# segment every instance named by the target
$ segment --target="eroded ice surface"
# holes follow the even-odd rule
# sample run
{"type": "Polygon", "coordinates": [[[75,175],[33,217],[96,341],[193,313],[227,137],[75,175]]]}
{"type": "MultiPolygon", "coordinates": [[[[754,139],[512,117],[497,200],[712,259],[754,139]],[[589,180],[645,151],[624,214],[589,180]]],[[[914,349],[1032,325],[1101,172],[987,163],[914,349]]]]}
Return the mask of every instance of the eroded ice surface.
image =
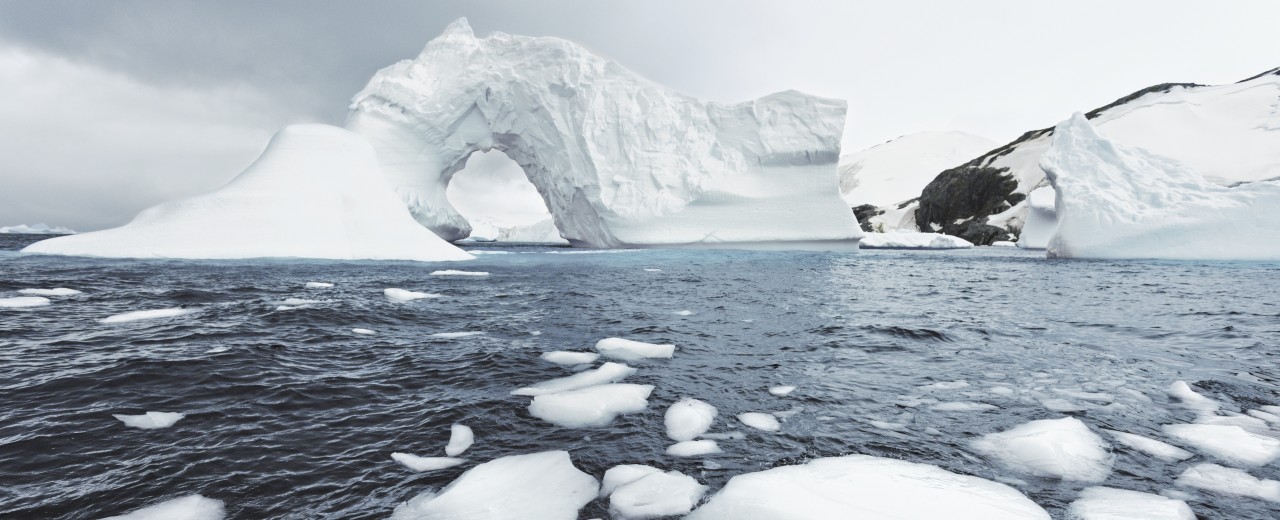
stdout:
{"type": "Polygon", "coordinates": [[[123,515],[109,517],[101,520],[222,520],[226,517],[223,501],[210,499],[198,494],[195,494],[159,503],[142,508],[123,515]]]}
{"type": "Polygon", "coordinates": [[[1196,516],[1185,502],[1155,494],[1105,487],[1091,487],[1081,491],[1080,498],[1070,504],[1067,514],[1068,520],[1196,520],[1196,516]]]}
{"type": "Polygon", "coordinates": [[[631,361],[649,358],[669,358],[673,357],[675,346],[668,344],[656,344],[618,338],[607,338],[598,341],[595,348],[605,357],[627,361],[631,361]]]}
{"type": "Polygon", "coordinates": [[[99,323],[108,324],[167,318],[181,316],[194,313],[196,309],[178,308],[167,308],[163,309],[159,309],[136,311],[113,315],[99,320],[99,323]]]}
{"type": "Polygon", "coordinates": [[[1065,418],[1032,421],[1003,432],[988,434],[972,442],[974,449],[1010,469],[1038,476],[1088,482],[1102,482],[1110,473],[1113,459],[1105,442],[1079,419],[1069,417],[1065,418]]]}
{"type": "Polygon", "coordinates": [[[185,414],[173,412],[155,412],[149,411],[140,415],[131,415],[113,414],[114,417],[124,423],[126,426],[141,429],[158,429],[167,428],[175,424],[181,419],[185,418],[185,414]]]}
{"type": "Polygon", "coordinates": [[[703,401],[691,398],[685,398],[672,404],[665,413],[664,420],[667,436],[676,442],[693,440],[707,431],[711,427],[718,410],[713,406],[703,401]]]}
{"type": "Polygon", "coordinates": [[[622,485],[610,494],[609,509],[615,517],[625,520],[637,520],[667,517],[686,514],[700,501],[707,488],[692,477],[674,471],[650,473],[632,482],[622,485]]]}
{"type": "Polygon", "coordinates": [[[512,391],[511,395],[535,396],[580,389],[592,386],[618,382],[636,373],[637,369],[619,363],[607,362],[599,367],[569,376],[542,382],[512,391]]]}
{"type": "Polygon", "coordinates": [[[1166,434],[1203,453],[1233,464],[1256,466],[1266,465],[1280,457],[1280,440],[1275,438],[1252,433],[1238,426],[1203,424],[1171,424],[1163,427],[1166,434]]]}
{"type": "Polygon", "coordinates": [[[474,432],[470,427],[460,424],[453,424],[451,427],[451,437],[445,449],[446,454],[450,457],[455,457],[466,451],[474,443],[474,432]]]}
{"type": "Polygon", "coordinates": [[[427,491],[396,507],[391,520],[441,520],[452,519],[483,520],[574,520],[584,505],[597,497],[598,484],[595,478],[575,468],[567,451],[551,451],[540,453],[502,457],[479,465],[467,471],[439,492],[427,491]]]}
{"type": "Polygon", "coordinates": [[[619,415],[643,411],[648,405],[647,399],[654,387],[650,385],[642,385],[613,383],[587,387],[576,390],[536,395],[527,409],[535,417],[566,428],[602,427],[608,424],[619,415]]]}
{"type": "Polygon", "coordinates": [[[440,470],[456,466],[465,463],[464,459],[449,457],[425,457],[405,453],[395,452],[391,454],[391,458],[405,467],[416,472],[424,472],[440,470]]]}

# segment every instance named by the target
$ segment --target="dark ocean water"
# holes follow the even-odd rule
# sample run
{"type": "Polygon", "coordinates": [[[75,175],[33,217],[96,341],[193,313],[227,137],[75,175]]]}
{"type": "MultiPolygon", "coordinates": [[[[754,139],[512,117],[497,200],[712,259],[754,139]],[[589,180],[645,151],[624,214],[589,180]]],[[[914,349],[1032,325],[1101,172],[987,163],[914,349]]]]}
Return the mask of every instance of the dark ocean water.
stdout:
{"type": "MultiPolygon", "coordinates": [[[[548,450],[569,450],[577,467],[598,477],[616,463],[642,463],[681,471],[718,490],[731,476],[826,456],[858,453],[905,459],[1012,484],[1057,517],[1085,485],[1008,472],[969,449],[971,439],[1031,420],[1059,417],[1036,398],[1094,391],[1115,396],[1113,405],[1077,401],[1088,409],[1072,413],[1090,425],[1161,438],[1160,425],[1196,418],[1164,394],[1179,379],[1237,411],[1280,402],[1280,267],[1274,264],[1054,261],[1023,251],[993,248],[943,252],[870,251],[859,254],[666,250],[599,252],[511,246],[460,264],[259,261],[215,262],[97,260],[16,255],[26,237],[0,237],[0,298],[24,288],[70,287],[85,292],[33,310],[0,308],[0,517],[97,519],[194,492],[225,501],[230,519],[386,518],[401,501],[445,485],[474,464],[502,456],[548,450]],[[678,345],[674,359],[632,363],[641,370],[626,382],[656,385],[647,411],[622,417],[608,427],[575,430],[556,427],[527,413],[528,398],[508,395],[515,388],[572,372],[537,359],[546,350],[590,350],[597,340],[611,336],[678,345]],[[745,439],[720,441],[724,454],[684,460],[667,456],[662,417],[668,405],[688,395],[720,408],[714,431],[744,430],[745,439]],[[466,465],[432,473],[411,473],[388,458],[393,451],[440,456],[453,422],[469,424],[477,434],[466,465]],[[960,379],[971,386],[932,395],[943,400],[980,401],[1000,407],[984,412],[944,412],[894,403],[927,394],[917,386],[960,379]],[[111,416],[150,410],[188,414],[171,429],[128,429],[111,416]],[[731,417],[745,411],[793,411],[778,434],[743,429],[731,417]],[[121,312],[180,306],[196,311],[178,318],[105,325],[96,320],[121,312]],[[443,298],[395,304],[381,295],[388,286],[444,294],[443,298]],[[488,277],[432,277],[427,273],[441,267],[492,272],[488,277]],[[305,309],[276,311],[286,297],[324,300],[305,309]],[[484,331],[483,335],[449,339],[430,337],[433,333],[484,331]],[[765,389],[782,383],[799,388],[783,399],[765,389]],[[332,290],[304,290],[307,281],[334,282],[332,290]],[[878,429],[871,421],[900,422],[905,431],[878,429]],[[374,329],[376,336],[355,335],[353,327],[374,329]],[[1012,388],[1011,396],[989,392],[993,386],[1012,388]]],[[[1173,482],[1187,466],[1214,460],[1201,456],[1170,465],[1117,445],[1114,469],[1105,485],[1155,493],[1178,488],[1202,518],[1280,518],[1280,504],[1177,487],[1173,482]]],[[[1256,477],[1280,479],[1275,463],[1248,470],[1256,477]]],[[[581,518],[604,517],[607,504],[594,501],[581,518]]]]}

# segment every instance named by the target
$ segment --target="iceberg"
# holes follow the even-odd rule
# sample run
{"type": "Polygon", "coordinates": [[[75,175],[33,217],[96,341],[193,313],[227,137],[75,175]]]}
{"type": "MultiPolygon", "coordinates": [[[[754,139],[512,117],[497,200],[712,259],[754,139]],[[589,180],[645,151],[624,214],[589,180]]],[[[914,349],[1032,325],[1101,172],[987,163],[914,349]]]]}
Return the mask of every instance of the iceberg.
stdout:
{"type": "Polygon", "coordinates": [[[502,151],[520,165],[547,205],[561,236],[573,245],[602,248],[667,245],[722,247],[784,243],[805,247],[854,248],[862,233],[839,194],[837,163],[847,104],[788,90],[736,105],[702,102],[649,81],[575,43],[552,37],[530,37],[496,33],[478,39],[465,19],[458,19],[413,58],[379,70],[352,100],[346,127],[368,139],[376,149],[385,174],[419,222],[449,241],[467,237],[472,226],[447,200],[446,188],[474,152],[502,151]]]}
{"type": "Polygon", "coordinates": [[[1052,146],[1039,162],[1057,193],[1057,226],[1046,251],[1051,258],[1125,258],[1215,260],[1280,260],[1280,241],[1258,239],[1273,234],[1280,225],[1280,180],[1250,182],[1228,187],[1216,185],[1183,163],[1104,138],[1080,113],[1055,127],[1052,146]]]}
{"type": "Polygon", "coordinates": [[[560,236],[559,230],[551,217],[533,223],[498,226],[494,242],[529,244],[554,245],[566,245],[570,243],[560,236]]]}
{"type": "Polygon", "coordinates": [[[221,500],[210,499],[198,494],[195,494],[162,502],[139,509],[124,515],[108,517],[101,520],[221,520],[226,517],[224,504],[221,500]]]}
{"type": "Polygon", "coordinates": [[[129,427],[144,429],[160,429],[167,428],[175,424],[186,416],[185,414],[173,412],[149,412],[139,415],[129,415],[113,414],[113,416],[129,427]]]}
{"type": "Polygon", "coordinates": [[[429,261],[465,260],[473,257],[422,228],[405,209],[380,172],[374,150],[359,136],[341,128],[324,125],[308,124],[285,127],[274,136],[260,157],[231,182],[212,192],[151,207],[122,227],[43,240],[26,247],[22,252],[64,255],[133,258],[229,259],[283,257],[352,260],[406,260],[429,261]]]}
{"type": "Polygon", "coordinates": [[[1185,502],[1153,494],[1106,487],[1090,487],[1081,492],[1080,498],[1069,505],[1066,518],[1073,520],[1196,520],[1196,516],[1185,502]]]}
{"type": "Polygon", "coordinates": [[[786,466],[736,476],[704,505],[685,518],[689,520],[801,520],[839,518],[876,518],[976,520],[1050,520],[1048,513],[1016,490],[1006,485],[976,477],[955,474],[934,466],[863,455],[852,455],[841,457],[819,458],[802,465],[786,466]]]}
{"type": "Polygon", "coordinates": [[[598,484],[595,478],[575,468],[567,451],[550,451],[540,453],[502,457],[479,465],[467,471],[439,492],[425,492],[396,507],[390,520],[424,520],[447,519],[487,520],[571,520],[577,518],[579,509],[597,497],[598,484]]]}
{"type": "Polygon", "coordinates": [[[871,249],[957,249],[972,248],[974,244],[964,239],[950,235],[935,233],[925,233],[894,231],[881,233],[874,232],[866,233],[860,244],[860,248],[871,249]]]}
{"type": "Polygon", "coordinates": [[[565,428],[604,427],[619,415],[639,412],[645,410],[648,404],[647,399],[654,387],[650,385],[622,384],[615,383],[587,387],[581,389],[535,396],[528,408],[532,416],[565,428]]]}
{"type": "Polygon", "coordinates": [[[1032,421],[1003,432],[985,435],[971,444],[975,450],[995,460],[1010,469],[1042,477],[1088,482],[1102,482],[1110,475],[1113,458],[1104,441],[1079,419],[1068,417],[1060,419],[1032,421]]]}
{"type": "Polygon", "coordinates": [[[707,431],[711,427],[718,410],[713,406],[700,400],[691,398],[685,398],[671,405],[665,414],[664,419],[667,436],[677,442],[693,440],[707,431]]]}

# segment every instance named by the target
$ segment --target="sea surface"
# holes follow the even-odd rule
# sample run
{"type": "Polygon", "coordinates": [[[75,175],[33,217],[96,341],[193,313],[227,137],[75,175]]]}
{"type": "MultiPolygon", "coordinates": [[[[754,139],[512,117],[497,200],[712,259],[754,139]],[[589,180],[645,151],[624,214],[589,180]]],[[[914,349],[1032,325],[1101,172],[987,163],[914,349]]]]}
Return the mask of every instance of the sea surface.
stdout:
{"type": "MultiPolygon", "coordinates": [[[[65,258],[16,254],[31,238],[0,235],[0,298],[24,288],[68,287],[85,292],[33,309],[0,309],[0,517],[20,519],[98,519],[195,492],[223,501],[233,519],[386,519],[399,502],[446,485],[474,464],[508,455],[568,449],[576,466],[597,477],[614,464],[637,463],[682,471],[717,490],[735,475],[827,456],[866,454],[908,460],[1011,484],[1057,517],[1087,484],[1039,478],[1006,469],[971,449],[973,439],[1033,420],[1073,415],[1110,440],[1103,427],[1163,439],[1159,426],[1197,418],[1165,393],[1178,380],[1238,412],[1280,401],[1280,264],[1045,260],[1040,254],[1007,248],[846,253],[669,250],[591,251],[543,247],[469,247],[487,254],[465,263],[266,261],[150,261],[65,258]],[[538,358],[544,350],[591,350],[597,340],[613,336],[678,346],[674,359],[631,363],[640,370],[626,382],[655,385],[648,409],[601,428],[564,429],[529,415],[529,398],[508,395],[515,388],[573,373],[538,358]],[[664,411],[682,396],[703,399],[721,411],[712,432],[742,431],[744,439],[720,441],[724,454],[682,459],[665,455],[664,411]],[[461,467],[415,474],[390,459],[392,451],[440,456],[456,421],[472,426],[477,438],[461,467]],[[148,411],[183,412],[187,417],[168,429],[127,428],[112,416],[148,411]],[[97,321],[122,312],[172,307],[195,310],[179,317],[108,325],[97,321]],[[733,416],[747,411],[784,412],[781,432],[763,433],[738,424],[733,416]],[[912,402],[928,399],[995,404],[993,411],[946,412],[912,402]],[[439,293],[442,297],[397,304],[382,296],[385,287],[439,293]],[[487,277],[430,277],[436,268],[488,271],[487,277]],[[1084,409],[1067,413],[1050,411],[1043,401],[1062,398],[1084,409]],[[276,310],[287,297],[322,301],[299,309],[276,310]],[[920,386],[959,381],[970,386],[949,390],[926,390],[920,386]],[[766,392],[774,384],[798,387],[786,398],[766,392]],[[333,282],[332,289],[304,289],[308,281],[333,282]],[[451,332],[483,332],[465,337],[432,337],[451,332]],[[873,425],[902,424],[898,432],[873,425]]],[[[1112,442],[1116,459],[1107,486],[1183,496],[1202,518],[1267,519],[1280,517],[1280,504],[1180,487],[1173,482],[1183,470],[1210,457],[1168,464],[1112,442]]],[[[607,517],[606,502],[588,504],[580,518],[607,517]]],[[[1246,468],[1256,478],[1280,479],[1280,467],[1246,468]]]]}

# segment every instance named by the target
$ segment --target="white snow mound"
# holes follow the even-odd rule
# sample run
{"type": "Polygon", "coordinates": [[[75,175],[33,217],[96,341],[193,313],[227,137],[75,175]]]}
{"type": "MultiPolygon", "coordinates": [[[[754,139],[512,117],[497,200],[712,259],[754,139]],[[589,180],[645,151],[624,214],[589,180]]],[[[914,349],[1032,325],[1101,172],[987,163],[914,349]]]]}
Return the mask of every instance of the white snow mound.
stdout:
{"type": "Polygon", "coordinates": [[[1067,520],[1196,520],[1196,516],[1185,502],[1153,494],[1106,487],[1090,487],[1082,491],[1080,497],[1068,507],[1067,520]]]}
{"type": "Polygon", "coordinates": [[[123,515],[109,517],[101,520],[221,520],[226,517],[223,501],[211,499],[195,494],[148,506],[123,515]]]}
{"type": "Polygon", "coordinates": [[[972,442],[972,447],[977,451],[995,460],[1009,469],[1043,477],[1086,482],[1103,482],[1110,473],[1113,459],[1104,441],[1079,419],[1069,417],[1060,419],[1032,421],[1003,432],[989,434],[972,442]]]}
{"type": "Polygon", "coordinates": [[[619,415],[640,412],[647,408],[647,399],[654,387],[650,385],[622,384],[615,383],[587,387],[581,389],[535,396],[528,408],[530,413],[535,417],[562,427],[571,428],[602,427],[610,423],[619,415]]]}
{"type": "Polygon", "coordinates": [[[691,398],[685,398],[671,405],[665,413],[664,420],[667,436],[676,442],[693,440],[707,431],[711,427],[718,410],[713,406],[700,400],[691,398]]]}
{"type": "Polygon", "coordinates": [[[539,453],[504,457],[481,464],[467,471],[439,492],[427,491],[396,507],[390,520],[572,520],[578,518],[578,511],[597,496],[598,484],[596,479],[574,467],[568,453],[564,451],[551,451],[539,453]]]}
{"type": "Polygon", "coordinates": [[[126,426],[141,429],[160,429],[170,427],[180,420],[185,418],[185,414],[173,412],[153,412],[149,411],[144,414],[138,415],[129,415],[113,414],[114,417],[124,423],[126,426]]]}

